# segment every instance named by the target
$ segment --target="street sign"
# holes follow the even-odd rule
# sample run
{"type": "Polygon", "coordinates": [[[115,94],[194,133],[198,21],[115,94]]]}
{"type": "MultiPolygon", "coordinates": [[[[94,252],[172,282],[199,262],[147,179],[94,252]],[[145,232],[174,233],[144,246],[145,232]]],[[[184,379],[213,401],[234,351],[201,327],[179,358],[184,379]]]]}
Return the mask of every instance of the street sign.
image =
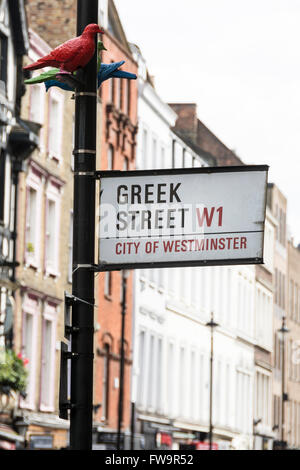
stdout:
{"type": "Polygon", "coordinates": [[[185,169],[97,172],[100,179],[99,258],[97,269],[101,271],[109,270],[204,265],[247,264],[263,263],[263,246],[268,166],[264,165],[233,167],[209,167],[185,169]]]}

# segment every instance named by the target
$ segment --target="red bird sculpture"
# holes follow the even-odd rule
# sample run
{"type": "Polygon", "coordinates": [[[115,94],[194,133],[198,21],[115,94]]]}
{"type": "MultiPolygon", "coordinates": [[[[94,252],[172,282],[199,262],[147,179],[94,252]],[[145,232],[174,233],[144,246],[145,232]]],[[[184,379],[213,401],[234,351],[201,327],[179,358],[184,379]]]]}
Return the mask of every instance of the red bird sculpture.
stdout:
{"type": "Polygon", "coordinates": [[[88,24],[85,28],[81,36],[69,40],[55,48],[47,55],[33,63],[24,67],[27,70],[34,70],[50,66],[51,67],[59,67],[61,73],[72,73],[78,69],[85,67],[92,58],[95,51],[95,35],[99,33],[105,33],[97,24],[88,24]]]}

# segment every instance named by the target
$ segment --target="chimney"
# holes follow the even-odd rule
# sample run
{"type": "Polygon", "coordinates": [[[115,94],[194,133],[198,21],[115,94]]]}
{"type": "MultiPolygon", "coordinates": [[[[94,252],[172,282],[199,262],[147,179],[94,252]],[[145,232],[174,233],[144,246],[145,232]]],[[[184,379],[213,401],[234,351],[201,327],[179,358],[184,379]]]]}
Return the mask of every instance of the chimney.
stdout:
{"type": "Polygon", "coordinates": [[[169,103],[169,106],[175,111],[178,116],[178,118],[175,125],[175,129],[196,143],[197,137],[197,105],[194,103],[169,103]]]}

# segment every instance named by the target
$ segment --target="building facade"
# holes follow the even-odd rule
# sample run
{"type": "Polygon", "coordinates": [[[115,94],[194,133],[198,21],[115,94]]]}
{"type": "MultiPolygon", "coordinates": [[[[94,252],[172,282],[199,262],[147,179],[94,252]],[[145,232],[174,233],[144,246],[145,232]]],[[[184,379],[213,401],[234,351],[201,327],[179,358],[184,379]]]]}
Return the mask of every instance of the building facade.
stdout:
{"type": "Polygon", "coordinates": [[[287,216],[287,200],[275,184],[271,183],[268,186],[268,205],[277,222],[275,233],[274,258],[274,299],[273,322],[273,352],[272,356],[273,376],[272,392],[273,396],[272,404],[273,410],[273,429],[275,432],[275,437],[274,446],[287,439],[287,429],[286,425],[287,413],[287,396],[286,392],[287,380],[286,369],[287,371],[287,363],[286,350],[287,334],[284,334],[283,341],[279,331],[287,315],[288,295],[287,287],[288,253],[286,220],[287,216]]]}
{"type": "MultiPolygon", "coordinates": [[[[69,93],[54,87],[47,94],[44,84],[28,86],[22,104],[22,116],[40,125],[39,144],[29,160],[26,173],[20,178],[19,197],[20,217],[18,221],[18,230],[23,236],[19,238],[17,250],[21,265],[17,269],[17,277],[21,286],[15,303],[18,314],[16,319],[15,342],[28,362],[28,381],[26,398],[20,401],[18,414],[29,424],[26,436],[29,447],[37,448],[40,441],[46,440],[49,448],[61,448],[67,445],[68,423],[58,418],[58,391],[60,364],[60,341],[63,337],[64,319],[64,292],[71,289],[72,259],[72,199],[73,195],[72,154],[72,135],[74,104],[69,93]]],[[[29,63],[47,54],[52,48],[30,28],[30,47],[28,58],[29,63]]],[[[29,9],[28,18],[30,27],[35,26],[29,9]]]]}
{"type": "MultiPolygon", "coordinates": [[[[18,215],[18,188],[20,176],[25,167],[26,161],[37,144],[36,128],[31,122],[21,119],[20,106],[24,89],[22,65],[24,57],[28,50],[29,44],[24,2],[17,0],[8,1],[2,0],[0,4],[0,341],[1,361],[2,363],[4,351],[14,350],[17,355],[21,353],[19,345],[15,344],[16,300],[21,284],[17,281],[16,270],[19,260],[17,250],[17,242],[20,238],[17,225],[18,215]]],[[[18,433],[17,421],[15,411],[19,395],[12,390],[7,393],[3,391],[1,386],[0,424],[0,448],[9,449],[24,445],[24,436],[18,433]]]]}
{"type": "MultiPolygon", "coordinates": [[[[120,377],[121,357],[121,337],[124,272],[107,272],[98,274],[97,283],[97,323],[95,373],[94,401],[97,410],[94,416],[94,448],[103,449],[116,445],[118,427],[120,390],[123,396],[123,415],[121,420],[122,446],[128,448],[128,439],[123,443],[123,436],[128,435],[130,427],[130,382],[132,362],[132,273],[126,280],[126,309],[124,333],[124,348],[125,352],[124,367],[124,380],[120,377]]],[[[114,78],[106,81],[100,86],[99,94],[101,105],[101,120],[98,143],[100,150],[100,170],[134,170],[136,165],[137,127],[137,85],[136,80],[114,78]]],[[[113,1],[99,1],[99,24],[106,29],[102,39],[107,50],[102,51],[102,62],[106,64],[114,62],[126,61],[122,69],[133,74],[137,74],[137,65],[133,57],[113,1]]]]}
{"type": "Polygon", "coordinates": [[[264,244],[264,265],[256,265],[255,294],[255,356],[254,405],[253,428],[253,449],[260,450],[271,450],[273,446],[273,442],[275,435],[273,430],[272,413],[272,394],[273,366],[272,362],[273,346],[273,317],[274,295],[274,259],[275,233],[278,223],[267,206],[266,213],[264,244]]]}
{"type": "Polygon", "coordinates": [[[288,398],[287,411],[287,442],[290,449],[300,449],[300,405],[299,401],[300,393],[300,356],[299,352],[300,342],[300,248],[295,246],[292,240],[288,240],[288,290],[287,327],[289,331],[286,342],[287,368],[287,391],[288,398]]]}
{"type": "MultiPolygon", "coordinates": [[[[214,378],[213,405],[214,445],[221,449],[249,449],[253,446],[254,365],[255,270],[253,266],[220,267],[211,267],[135,270],[134,317],[134,364],[132,382],[132,400],[134,404],[136,433],[143,436],[143,444],[146,449],[161,448],[183,449],[192,446],[200,448],[208,435],[209,425],[209,392],[210,330],[206,325],[213,311],[215,320],[219,325],[214,334],[214,378]]],[[[208,146],[204,150],[197,142],[196,135],[198,124],[195,106],[187,106],[187,113],[182,112],[185,105],[168,105],[162,102],[156,92],[139,49],[135,46],[133,50],[139,65],[138,140],[137,169],[188,167],[214,165],[218,164],[218,153],[208,146]]],[[[238,162],[238,158],[227,148],[231,161],[238,162]]],[[[215,138],[221,148],[221,143],[215,138]]]]}

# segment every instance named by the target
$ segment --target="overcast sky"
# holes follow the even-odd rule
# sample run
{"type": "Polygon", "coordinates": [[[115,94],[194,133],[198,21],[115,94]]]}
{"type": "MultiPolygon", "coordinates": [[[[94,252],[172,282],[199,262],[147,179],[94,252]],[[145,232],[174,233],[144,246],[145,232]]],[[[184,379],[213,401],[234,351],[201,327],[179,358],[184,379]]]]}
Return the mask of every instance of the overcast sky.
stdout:
{"type": "Polygon", "coordinates": [[[150,74],[155,76],[156,90],[165,102],[197,102],[199,119],[247,164],[270,164],[269,180],[277,184],[288,199],[288,222],[295,241],[300,243],[300,191],[299,187],[300,171],[300,0],[114,0],[128,40],[139,45],[146,60],[150,74]]]}

